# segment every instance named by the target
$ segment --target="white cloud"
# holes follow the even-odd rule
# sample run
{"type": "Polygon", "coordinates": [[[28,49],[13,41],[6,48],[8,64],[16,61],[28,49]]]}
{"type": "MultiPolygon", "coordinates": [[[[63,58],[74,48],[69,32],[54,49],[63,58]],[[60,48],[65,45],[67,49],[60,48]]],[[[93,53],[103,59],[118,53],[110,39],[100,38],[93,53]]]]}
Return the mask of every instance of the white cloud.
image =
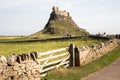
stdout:
{"type": "Polygon", "coordinates": [[[108,32],[116,32],[117,30],[118,34],[120,29],[118,26],[120,26],[120,22],[119,24],[120,18],[120,8],[119,10],[120,4],[120,0],[76,0],[78,1],[72,0],[0,0],[0,27],[2,27],[0,30],[0,34],[4,34],[7,32],[3,31],[7,28],[9,33],[12,34],[25,34],[22,30],[26,32],[26,34],[31,33],[38,31],[44,27],[47,22],[49,15],[51,11],[52,6],[57,6],[62,10],[67,10],[71,15],[77,24],[81,27],[86,29],[91,32],[105,31],[106,30],[108,32]]]}
{"type": "Polygon", "coordinates": [[[81,28],[82,25],[82,27],[87,29],[90,33],[105,32],[110,34],[111,33],[120,33],[119,31],[120,27],[119,29],[120,23],[119,24],[120,18],[120,14],[104,14],[100,15],[94,15],[87,17],[81,17],[79,21],[76,22],[78,23],[81,28]]]}
{"type": "Polygon", "coordinates": [[[0,0],[0,9],[8,9],[16,7],[27,7],[34,6],[37,2],[36,1],[38,0],[0,0]]]}

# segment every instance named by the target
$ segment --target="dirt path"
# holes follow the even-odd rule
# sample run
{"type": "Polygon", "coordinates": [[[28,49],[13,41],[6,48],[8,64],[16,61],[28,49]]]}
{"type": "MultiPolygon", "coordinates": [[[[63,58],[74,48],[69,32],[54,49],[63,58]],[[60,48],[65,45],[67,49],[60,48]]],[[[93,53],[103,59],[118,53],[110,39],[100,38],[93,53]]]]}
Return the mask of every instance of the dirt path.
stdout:
{"type": "Polygon", "coordinates": [[[120,80],[120,58],[105,68],[95,73],[94,73],[87,77],[81,80],[120,80]]]}

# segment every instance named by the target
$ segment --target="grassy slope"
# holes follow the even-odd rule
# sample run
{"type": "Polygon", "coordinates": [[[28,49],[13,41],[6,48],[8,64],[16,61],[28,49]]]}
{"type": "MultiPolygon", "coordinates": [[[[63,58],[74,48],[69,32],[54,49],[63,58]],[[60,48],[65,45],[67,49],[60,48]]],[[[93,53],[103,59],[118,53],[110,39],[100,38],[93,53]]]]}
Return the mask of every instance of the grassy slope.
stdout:
{"type": "Polygon", "coordinates": [[[63,36],[68,33],[74,35],[81,35],[88,34],[88,32],[84,30],[79,31],[75,31],[79,28],[75,26],[72,26],[72,25],[62,21],[50,21],[49,25],[43,30],[36,33],[30,36],[38,36],[45,37],[49,37],[53,36],[51,37],[56,36],[63,36]],[[51,34],[50,29],[50,28],[54,28],[55,30],[53,34],[51,34]]]}
{"type": "Polygon", "coordinates": [[[94,72],[95,72],[100,69],[103,68],[114,61],[120,57],[120,43],[119,46],[115,49],[112,51],[108,53],[110,54],[107,54],[99,59],[86,65],[81,67],[77,67],[64,69],[64,68],[57,71],[55,71],[49,72],[48,77],[47,75],[46,80],[79,80],[84,77],[94,72]]]}
{"type": "Polygon", "coordinates": [[[39,42],[34,42],[20,43],[0,43],[0,55],[7,55],[5,56],[15,53],[16,54],[27,53],[35,51],[43,52],[44,51],[52,50],[65,47],[69,46],[69,44],[73,43],[79,46],[87,45],[91,45],[99,42],[99,41],[86,38],[82,39],[77,39],[65,40],[53,41],[39,42]]]}

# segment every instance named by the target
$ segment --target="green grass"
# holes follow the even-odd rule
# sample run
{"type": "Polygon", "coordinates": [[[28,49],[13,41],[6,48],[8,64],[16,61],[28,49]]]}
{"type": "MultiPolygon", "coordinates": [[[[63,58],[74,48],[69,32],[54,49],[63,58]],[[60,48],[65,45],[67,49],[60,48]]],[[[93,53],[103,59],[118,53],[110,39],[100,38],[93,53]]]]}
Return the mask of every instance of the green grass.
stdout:
{"type": "Polygon", "coordinates": [[[69,24],[68,22],[62,21],[50,21],[50,22],[44,30],[43,28],[43,30],[31,35],[32,36],[36,37],[34,36],[39,37],[51,37],[55,36],[53,37],[59,36],[63,36],[67,34],[76,35],[80,35],[78,36],[83,35],[88,35],[89,33],[85,30],[77,31],[79,27],[78,27],[74,25],[69,24]],[[54,30],[52,34],[51,29],[55,29],[54,30]]]}
{"type": "Polygon", "coordinates": [[[7,42],[20,41],[30,40],[33,39],[26,36],[0,36],[0,42],[7,42]]]}
{"type": "Polygon", "coordinates": [[[84,66],[78,67],[73,67],[64,69],[66,68],[57,69],[59,70],[54,70],[48,73],[48,74],[45,78],[45,80],[79,80],[84,77],[87,76],[92,73],[98,71],[98,70],[103,68],[111,63],[120,57],[120,43],[119,46],[115,49],[99,59],[88,64],[84,66]]]}
{"type": "Polygon", "coordinates": [[[0,36],[0,39],[12,39],[22,37],[20,36],[0,36]]]}
{"type": "Polygon", "coordinates": [[[42,41],[38,42],[31,42],[17,43],[0,43],[0,55],[4,55],[7,56],[12,54],[16,54],[29,53],[35,51],[41,52],[57,49],[67,47],[71,44],[74,44],[78,46],[89,45],[95,44],[99,43],[99,41],[86,38],[82,38],[84,39],[76,39],[64,40],[52,41],[40,42],[42,41]]]}

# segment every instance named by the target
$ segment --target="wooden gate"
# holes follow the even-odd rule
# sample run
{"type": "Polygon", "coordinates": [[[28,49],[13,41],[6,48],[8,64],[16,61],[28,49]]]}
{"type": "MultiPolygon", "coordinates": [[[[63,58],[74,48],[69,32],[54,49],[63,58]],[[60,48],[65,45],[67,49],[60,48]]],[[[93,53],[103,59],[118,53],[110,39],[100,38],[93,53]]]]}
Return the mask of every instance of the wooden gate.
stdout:
{"type": "Polygon", "coordinates": [[[40,65],[40,72],[42,78],[44,76],[48,73],[46,72],[55,68],[57,68],[61,66],[68,67],[69,65],[69,55],[68,48],[60,48],[62,49],[58,49],[50,51],[39,53],[37,54],[39,54],[38,58],[39,56],[39,61],[38,61],[40,65]]]}

